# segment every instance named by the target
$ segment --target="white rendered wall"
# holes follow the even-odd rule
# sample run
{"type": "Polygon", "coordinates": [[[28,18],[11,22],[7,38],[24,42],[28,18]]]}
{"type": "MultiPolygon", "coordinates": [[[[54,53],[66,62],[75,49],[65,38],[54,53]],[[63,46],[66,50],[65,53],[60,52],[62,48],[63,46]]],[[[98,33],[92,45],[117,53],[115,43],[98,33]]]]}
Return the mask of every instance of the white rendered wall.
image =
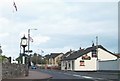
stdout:
{"type": "MultiPolygon", "coordinates": [[[[96,62],[96,58],[90,58],[92,59],[90,60],[84,60],[84,65],[86,66],[80,66],[80,60],[82,60],[81,56],[80,58],[76,59],[75,62],[75,69],[73,70],[78,71],[96,71],[97,69],[96,62]]],[[[89,55],[91,57],[91,52],[86,55],[89,55]]]]}
{"type": "Polygon", "coordinates": [[[117,58],[117,57],[111,54],[110,53],[103,50],[99,48],[98,51],[98,59],[101,60],[116,60],[117,58]]]}

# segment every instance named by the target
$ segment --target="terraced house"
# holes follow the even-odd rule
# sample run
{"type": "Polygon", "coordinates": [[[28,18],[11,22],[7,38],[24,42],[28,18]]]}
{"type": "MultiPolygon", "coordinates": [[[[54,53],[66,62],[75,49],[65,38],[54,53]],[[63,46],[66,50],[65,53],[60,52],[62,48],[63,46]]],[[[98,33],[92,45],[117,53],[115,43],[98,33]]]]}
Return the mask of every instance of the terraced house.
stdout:
{"type": "Polygon", "coordinates": [[[61,58],[63,54],[64,53],[51,53],[50,55],[46,55],[47,61],[46,59],[47,63],[47,66],[50,67],[59,67],[57,66],[61,65],[61,58]]]}

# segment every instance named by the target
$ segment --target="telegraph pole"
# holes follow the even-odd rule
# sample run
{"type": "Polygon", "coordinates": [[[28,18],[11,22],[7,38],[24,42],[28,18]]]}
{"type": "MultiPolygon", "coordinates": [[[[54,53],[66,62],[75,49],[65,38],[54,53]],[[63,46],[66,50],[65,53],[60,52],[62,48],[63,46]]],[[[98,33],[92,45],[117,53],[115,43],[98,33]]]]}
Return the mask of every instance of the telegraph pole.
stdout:
{"type": "Polygon", "coordinates": [[[98,54],[98,36],[96,36],[96,49],[97,61],[96,59],[97,65],[97,72],[99,69],[99,65],[98,54]]]}
{"type": "Polygon", "coordinates": [[[96,36],[96,49],[97,61],[98,59],[98,36],[96,36]]]}

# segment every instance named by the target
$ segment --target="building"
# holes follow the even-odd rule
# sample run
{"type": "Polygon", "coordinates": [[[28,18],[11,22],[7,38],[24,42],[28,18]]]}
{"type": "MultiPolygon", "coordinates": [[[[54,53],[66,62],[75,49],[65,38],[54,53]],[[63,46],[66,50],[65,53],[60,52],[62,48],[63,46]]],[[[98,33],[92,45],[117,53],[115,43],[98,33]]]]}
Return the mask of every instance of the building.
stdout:
{"type": "Polygon", "coordinates": [[[46,60],[46,64],[47,62],[46,66],[49,68],[53,67],[51,68],[57,68],[61,66],[61,58],[63,55],[63,53],[52,53],[49,55],[47,55],[45,56],[46,60]]]}
{"type": "Polygon", "coordinates": [[[51,64],[53,66],[58,66],[60,62],[61,58],[63,54],[64,53],[51,53],[49,60],[49,64],[51,64]]]}
{"type": "Polygon", "coordinates": [[[103,47],[102,45],[94,46],[94,45],[93,43],[92,47],[89,47],[85,49],[81,49],[81,48],[77,51],[73,51],[72,53],[68,54],[68,56],[63,58],[61,62],[61,70],[65,70],[78,71],[95,71],[99,70],[99,61],[114,60],[118,59],[117,58],[114,54],[103,47]]]}

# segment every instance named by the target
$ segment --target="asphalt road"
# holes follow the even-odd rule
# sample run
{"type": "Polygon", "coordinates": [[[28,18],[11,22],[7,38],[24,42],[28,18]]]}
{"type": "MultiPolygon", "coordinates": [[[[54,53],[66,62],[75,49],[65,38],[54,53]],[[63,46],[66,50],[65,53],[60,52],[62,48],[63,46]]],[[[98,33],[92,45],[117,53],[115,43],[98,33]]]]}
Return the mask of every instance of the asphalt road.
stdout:
{"type": "Polygon", "coordinates": [[[114,73],[114,74],[102,72],[77,72],[65,71],[53,70],[49,70],[41,69],[38,71],[52,75],[53,79],[52,77],[52,81],[58,79],[56,80],[66,79],[64,80],[69,80],[69,81],[71,80],[78,81],[76,80],[81,81],[120,81],[118,78],[117,74],[114,73]]]}

